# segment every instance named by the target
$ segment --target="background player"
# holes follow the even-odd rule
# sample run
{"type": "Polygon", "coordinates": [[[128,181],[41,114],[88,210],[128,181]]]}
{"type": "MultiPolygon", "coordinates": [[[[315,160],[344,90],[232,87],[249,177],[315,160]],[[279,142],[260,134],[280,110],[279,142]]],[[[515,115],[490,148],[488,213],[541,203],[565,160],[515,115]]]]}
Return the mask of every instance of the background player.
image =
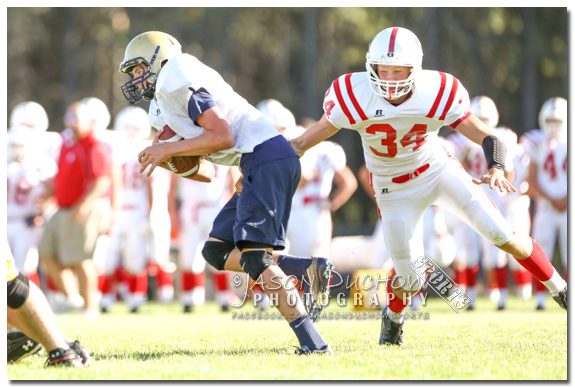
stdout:
{"type": "Polygon", "coordinates": [[[107,312],[116,299],[116,292],[111,288],[119,266],[124,270],[124,277],[128,285],[127,298],[126,302],[130,311],[135,312],[144,302],[148,287],[144,287],[136,280],[143,276],[147,286],[147,278],[146,267],[148,254],[147,249],[147,241],[150,225],[151,191],[151,184],[149,179],[139,173],[139,163],[137,159],[137,152],[143,147],[150,144],[149,136],[151,132],[147,117],[147,112],[141,108],[133,107],[127,107],[120,111],[116,117],[114,127],[118,135],[118,147],[122,152],[117,153],[116,162],[121,166],[122,186],[117,192],[118,206],[110,232],[110,239],[105,267],[106,279],[100,306],[103,312],[107,312]]]}
{"type": "MultiPolygon", "coordinates": [[[[558,241],[561,259],[565,272],[565,279],[567,279],[567,256],[568,226],[567,222],[568,186],[567,166],[568,162],[567,149],[567,101],[560,97],[554,97],[544,102],[539,114],[539,124],[541,129],[528,131],[521,140],[530,159],[528,178],[529,188],[536,201],[536,207],[533,225],[533,235],[549,258],[553,258],[556,241],[558,241]]],[[[546,294],[540,284],[536,282],[537,298],[537,309],[544,309],[546,294]]]]}
{"type": "Polygon", "coordinates": [[[34,144],[37,140],[36,134],[29,126],[12,127],[8,133],[7,199],[6,209],[8,242],[14,255],[16,267],[38,286],[40,286],[40,281],[37,270],[38,266],[38,257],[37,244],[42,231],[44,209],[50,203],[49,199],[52,189],[53,178],[57,171],[57,166],[53,159],[44,153],[37,152],[38,146],[34,144]]]}

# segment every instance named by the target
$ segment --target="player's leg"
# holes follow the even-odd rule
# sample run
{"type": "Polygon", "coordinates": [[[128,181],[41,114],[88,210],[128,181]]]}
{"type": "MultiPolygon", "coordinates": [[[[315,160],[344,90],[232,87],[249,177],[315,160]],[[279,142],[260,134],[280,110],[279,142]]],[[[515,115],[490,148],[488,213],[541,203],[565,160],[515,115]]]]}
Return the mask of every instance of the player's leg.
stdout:
{"type": "MultiPolygon", "coordinates": [[[[507,218],[509,222],[514,228],[517,231],[524,234],[529,234],[531,227],[531,219],[529,211],[529,206],[530,200],[527,196],[523,195],[520,198],[514,199],[512,204],[508,203],[507,212],[507,218]]],[[[509,269],[512,273],[515,286],[518,296],[525,300],[531,299],[532,293],[532,283],[533,275],[520,265],[509,253],[507,259],[508,261],[509,269]]],[[[546,289],[544,289],[545,295],[547,294],[546,289]]]]}
{"type": "Polygon", "coordinates": [[[157,264],[158,271],[155,277],[158,299],[162,303],[168,303],[173,300],[174,293],[173,264],[170,260],[171,238],[171,220],[168,212],[157,209],[152,211],[150,218],[151,234],[152,235],[150,244],[149,255],[150,263],[157,264]]]}
{"type": "Polygon", "coordinates": [[[490,292],[490,298],[496,305],[498,310],[504,310],[508,295],[508,272],[506,264],[507,253],[490,243],[487,239],[481,238],[482,248],[483,253],[482,257],[484,270],[490,292]]]}
{"type": "MultiPolygon", "coordinates": [[[[130,311],[135,313],[146,302],[148,289],[148,274],[146,269],[147,263],[147,253],[141,229],[136,229],[125,230],[123,247],[122,251],[123,265],[128,284],[128,294],[126,302],[130,311]]],[[[135,220],[141,220],[137,215],[133,214],[135,220]]]]}
{"type": "Polygon", "coordinates": [[[562,263],[564,271],[564,278],[567,282],[568,254],[568,221],[567,210],[565,212],[558,214],[558,218],[559,238],[559,249],[562,263]]]}
{"type": "Polygon", "coordinates": [[[425,254],[423,239],[423,215],[426,208],[431,205],[432,193],[429,189],[430,182],[434,179],[427,173],[422,180],[415,179],[406,183],[396,184],[373,175],[372,182],[375,193],[381,193],[383,188],[387,188],[384,194],[376,195],[377,204],[381,217],[382,229],[386,247],[393,259],[395,275],[387,284],[387,295],[388,303],[382,314],[382,323],[379,344],[403,345],[403,327],[405,316],[404,312],[412,296],[416,294],[422,289],[424,281],[418,277],[411,265],[415,260],[422,258],[425,254]]]}
{"type": "Polygon", "coordinates": [[[441,175],[439,187],[443,195],[437,200],[447,208],[460,213],[461,218],[465,220],[479,233],[493,244],[513,256],[525,268],[544,284],[562,307],[566,309],[566,283],[553,267],[540,245],[528,236],[514,232],[512,227],[503,217],[482,188],[473,184],[469,176],[455,165],[448,169],[441,175]]]}
{"type": "MultiPolygon", "coordinates": [[[[53,314],[44,295],[38,287],[27,279],[25,275],[17,273],[13,265],[11,256],[8,251],[8,258],[7,311],[7,319],[9,324],[19,329],[33,340],[43,345],[49,353],[47,365],[65,365],[83,368],[84,366],[80,357],[69,345],[66,338],[61,332],[53,314]]],[[[34,343],[26,343],[22,345],[33,347],[34,343]]]]}
{"type": "MultiPolygon", "coordinates": [[[[283,249],[285,245],[285,233],[293,195],[299,182],[300,174],[299,158],[291,157],[258,165],[244,172],[242,196],[235,194],[216,218],[210,237],[225,241],[228,235],[233,233],[233,241],[241,248],[240,267],[249,275],[252,280],[261,281],[264,290],[290,325],[299,340],[301,353],[315,352],[320,353],[331,353],[331,348],[322,339],[305,310],[295,286],[273,260],[272,249],[283,249]],[[230,226],[230,217],[234,216],[233,221],[230,226]],[[225,214],[231,216],[226,219],[225,214]]],[[[219,269],[231,269],[226,261],[219,269]]],[[[210,254],[204,246],[204,258],[210,254]]],[[[233,249],[226,254],[227,261],[230,254],[233,249]]],[[[208,241],[212,246],[216,241],[208,241]]]]}

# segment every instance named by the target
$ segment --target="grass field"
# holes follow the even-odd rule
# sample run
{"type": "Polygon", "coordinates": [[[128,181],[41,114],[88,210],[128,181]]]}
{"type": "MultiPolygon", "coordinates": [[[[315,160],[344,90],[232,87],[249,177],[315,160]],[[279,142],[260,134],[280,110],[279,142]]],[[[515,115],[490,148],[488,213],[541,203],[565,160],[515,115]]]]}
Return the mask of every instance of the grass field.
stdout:
{"type": "MultiPolygon", "coordinates": [[[[428,318],[410,319],[405,324],[404,347],[383,347],[378,345],[380,318],[366,318],[324,319],[317,322],[317,328],[334,349],[333,357],[293,355],[297,339],[284,321],[277,319],[239,319],[237,314],[256,312],[252,305],[223,314],[214,303],[203,306],[191,314],[183,314],[179,305],[164,306],[151,303],[143,307],[139,314],[129,314],[124,304],[115,305],[111,313],[94,320],[71,314],[57,316],[62,329],[71,337],[81,336],[81,341],[94,357],[93,365],[84,370],[44,369],[45,352],[26,358],[20,365],[8,365],[8,380],[178,380],[193,379],[216,380],[391,380],[567,380],[567,314],[549,298],[545,312],[534,311],[534,302],[511,298],[506,311],[496,311],[490,300],[480,299],[475,311],[455,313],[440,299],[430,299],[420,312],[428,314],[428,318]]],[[[331,303],[326,312],[352,312],[331,303]]]]}

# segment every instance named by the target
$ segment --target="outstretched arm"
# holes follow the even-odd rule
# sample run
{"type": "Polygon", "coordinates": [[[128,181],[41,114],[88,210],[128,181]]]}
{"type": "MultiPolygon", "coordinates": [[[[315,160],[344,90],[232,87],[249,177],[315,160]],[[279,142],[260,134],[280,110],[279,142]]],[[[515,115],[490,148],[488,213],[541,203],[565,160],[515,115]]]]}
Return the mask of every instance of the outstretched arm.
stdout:
{"type": "MultiPolygon", "coordinates": [[[[498,153],[492,150],[502,147],[504,151],[504,146],[500,141],[493,137],[492,131],[475,116],[471,114],[467,119],[463,120],[455,129],[462,134],[474,142],[482,146],[486,155],[488,162],[494,157],[498,157],[498,153]],[[486,143],[493,142],[494,139],[496,143],[495,146],[486,147],[486,143]]],[[[478,179],[474,178],[473,182],[478,185],[484,183],[489,185],[492,190],[495,186],[502,192],[514,192],[518,190],[505,178],[503,161],[499,161],[502,162],[496,167],[491,166],[486,174],[478,179]]]]}
{"type": "Polygon", "coordinates": [[[309,128],[300,136],[289,141],[300,157],[309,149],[324,140],[334,135],[339,130],[332,125],[324,114],[321,119],[309,128]]]}

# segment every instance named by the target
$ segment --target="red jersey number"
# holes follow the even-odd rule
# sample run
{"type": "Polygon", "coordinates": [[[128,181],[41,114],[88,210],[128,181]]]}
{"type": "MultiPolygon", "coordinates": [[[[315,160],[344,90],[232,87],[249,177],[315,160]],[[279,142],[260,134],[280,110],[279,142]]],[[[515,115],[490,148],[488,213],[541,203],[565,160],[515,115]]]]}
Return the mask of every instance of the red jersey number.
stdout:
{"type": "Polygon", "coordinates": [[[550,153],[547,157],[543,166],[544,171],[545,171],[550,175],[551,179],[556,179],[557,177],[557,173],[555,165],[554,154],[550,153]]]}
{"type": "MultiPolygon", "coordinates": [[[[377,150],[370,146],[371,151],[378,156],[392,158],[397,155],[397,147],[396,140],[397,132],[390,124],[374,124],[365,129],[368,134],[375,134],[378,132],[386,133],[386,137],[381,140],[381,145],[386,147],[385,153],[383,150],[377,150]]],[[[427,126],[423,124],[417,124],[398,142],[405,148],[413,144],[415,144],[411,151],[415,151],[423,146],[426,140],[425,136],[427,128],[427,126]]]]}

